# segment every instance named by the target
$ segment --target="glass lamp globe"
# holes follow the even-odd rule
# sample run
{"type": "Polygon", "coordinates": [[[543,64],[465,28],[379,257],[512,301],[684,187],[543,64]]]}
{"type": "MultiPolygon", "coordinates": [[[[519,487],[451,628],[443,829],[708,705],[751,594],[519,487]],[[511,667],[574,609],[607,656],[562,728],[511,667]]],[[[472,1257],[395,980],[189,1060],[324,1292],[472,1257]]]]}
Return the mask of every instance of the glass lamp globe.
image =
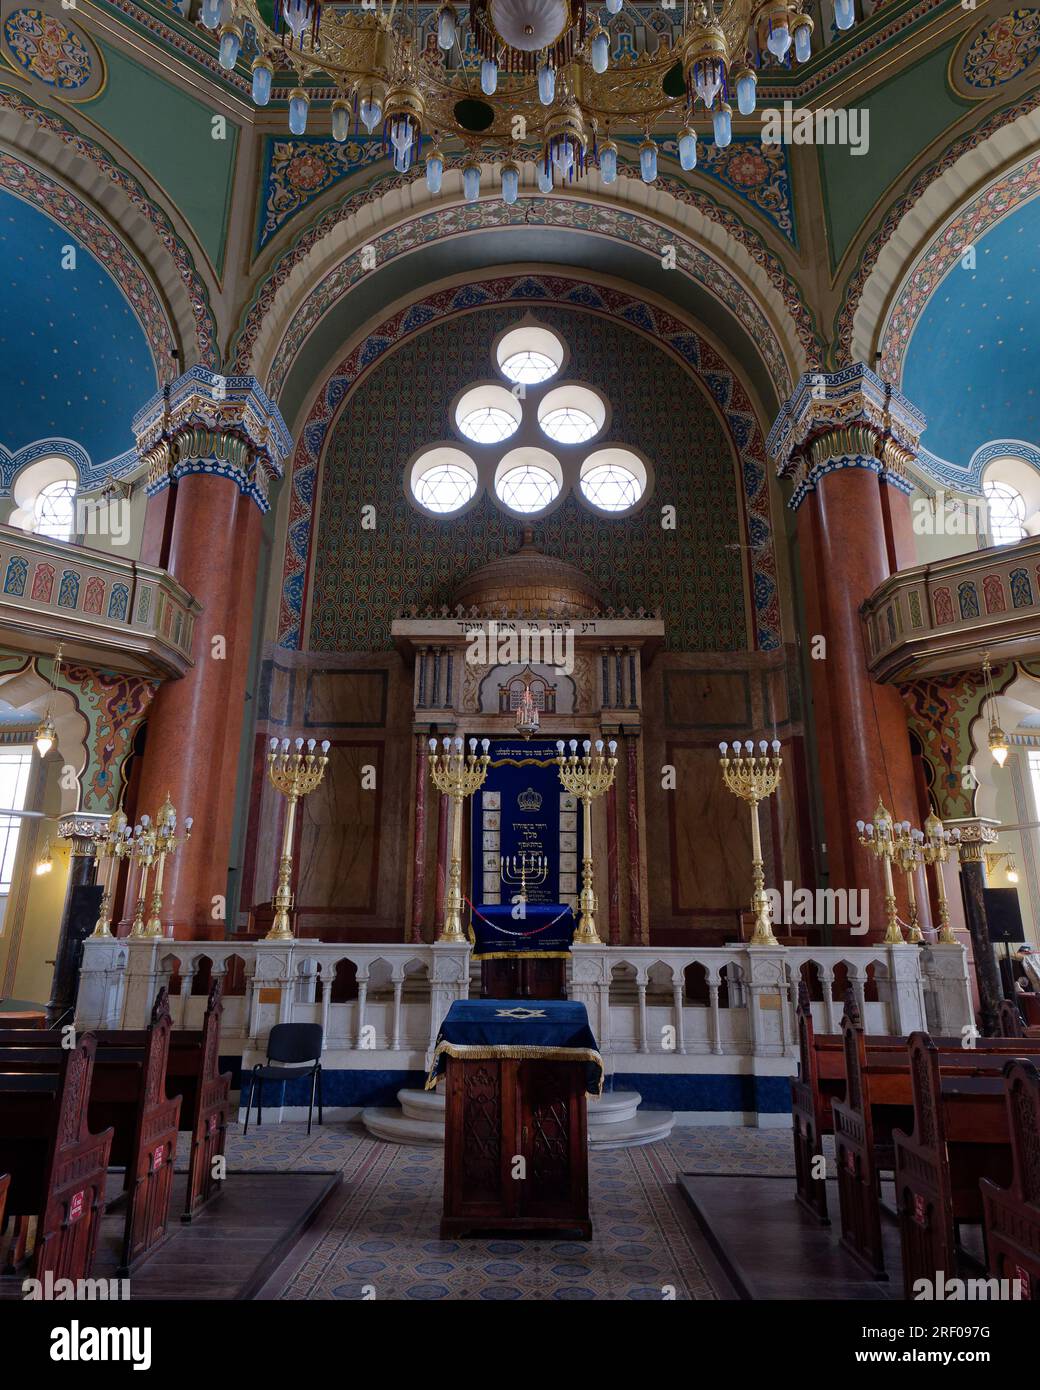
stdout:
{"type": "Polygon", "coordinates": [[[697,138],[695,129],[688,125],[681,130],[678,139],[678,149],[681,168],[688,172],[694,169],[697,163],[697,138]]]}

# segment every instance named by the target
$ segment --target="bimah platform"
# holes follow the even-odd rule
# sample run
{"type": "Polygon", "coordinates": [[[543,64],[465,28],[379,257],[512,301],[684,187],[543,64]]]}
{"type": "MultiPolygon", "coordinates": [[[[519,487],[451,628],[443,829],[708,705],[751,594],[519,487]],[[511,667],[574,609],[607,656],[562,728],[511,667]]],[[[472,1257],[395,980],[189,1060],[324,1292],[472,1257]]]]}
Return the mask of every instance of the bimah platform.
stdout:
{"type": "Polygon", "coordinates": [[[605,1070],[583,1003],[547,999],[534,1005],[516,1000],[483,999],[453,1002],[438,1035],[426,1088],[432,1089],[443,1072],[447,1078],[444,1198],[441,1238],[487,1231],[570,1231],[590,1240],[586,1093],[600,1094],[605,1070]]]}

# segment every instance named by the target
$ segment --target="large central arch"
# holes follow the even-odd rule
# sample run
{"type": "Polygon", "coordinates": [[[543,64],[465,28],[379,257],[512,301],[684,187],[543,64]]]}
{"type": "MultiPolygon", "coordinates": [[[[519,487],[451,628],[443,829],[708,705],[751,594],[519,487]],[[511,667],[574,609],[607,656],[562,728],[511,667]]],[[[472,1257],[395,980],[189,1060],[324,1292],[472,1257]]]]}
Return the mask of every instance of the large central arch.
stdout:
{"type": "Polygon", "coordinates": [[[668,310],[621,287],[543,269],[505,272],[491,279],[467,280],[419,296],[371,327],[322,377],[312,404],[298,431],[298,441],[288,475],[283,555],[276,641],[293,649],[301,645],[311,561],[320,463],[329,432],[354,383],[387,352],[431,324],[487,305],[555,303],[586,309],[617,319],[654,340],[700,379],[722,418],[740,466],[741,494],[756,645],[760,650],[775,650],[781,643],[780,602],[770,506],[769,477],[761,422],[748,390],[732,367],[695,327],[668,310]]]}
{"type": "Polygon", "coordinates": [[[781,260],[736,215],[715,204],[708,210],[693,201],[678,180],[662,178],[663,187],[650,190],[635,178],[620,178],[607,195],[595,179],[582,191],[543,197],[533,187],[534,169],[525,171],[531,189],[510,208],[495,194],[474,203],[464,202],[459,171],[445,171],[444,195],[433,201],[423,184],[393,176],[378,179],[373,187],[351,193],[320,216],[276,262],[245,311],[232,346],[235,371],[256,374],[292,424],[313,381],[341,344],[389,303],[455,273],[480,274],[500,265],[540,262],[617,276],[675,307],[731,347],[766,411],[773,414],[801,374],[820,360],[816,328],[781,260]]]}

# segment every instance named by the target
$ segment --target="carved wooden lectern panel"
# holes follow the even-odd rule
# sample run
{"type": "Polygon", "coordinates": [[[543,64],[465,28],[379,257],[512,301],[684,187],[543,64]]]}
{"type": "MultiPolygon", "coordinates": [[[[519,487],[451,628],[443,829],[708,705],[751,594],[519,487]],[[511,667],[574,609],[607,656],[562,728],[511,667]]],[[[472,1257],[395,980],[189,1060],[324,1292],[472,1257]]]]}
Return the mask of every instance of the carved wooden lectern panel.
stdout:
{"type": "Polygon", "coordinates": [[[586,1071],[584,1062],[546,1059],[480,1058],[470,1060],[448,1057],[444,1205],[441,1237],[491,1230],[567,1230],[591,1238],[588,1202],[586,1071]]]}

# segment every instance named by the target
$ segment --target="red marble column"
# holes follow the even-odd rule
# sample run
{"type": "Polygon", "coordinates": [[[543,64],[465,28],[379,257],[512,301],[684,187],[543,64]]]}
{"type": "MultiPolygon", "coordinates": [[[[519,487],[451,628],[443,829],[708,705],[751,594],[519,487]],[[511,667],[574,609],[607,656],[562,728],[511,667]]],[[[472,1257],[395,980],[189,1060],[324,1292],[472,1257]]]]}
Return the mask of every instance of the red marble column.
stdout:
{"type": "MultiPolygon", "coordinates": [[[[825,477],[799,510],[798,535],[804,570],[807,640],[825,639],[824,655],[810,660],[818,755],[823,797],[830,888],[870,889],[872,939],[883,933],[884,888],[881,866],[858,840],[855,820],[872,821],[879,796],[896,819],[914,818],[918,804],[904,705],[895,687],[874,684],[867,672],[859,611],[860,604],[889,575],[887,541],[880,489],[890,486],[867,468],[845,468],[825,477]]],[[[905,885],[896,872],[896,895],[904,921],[907,915],[905,885]]]]}
{"type": "Polygon", "coordinates": [[[175,514],[166,566],[201,605],[193,643],[194,667],[183,679],[164,683],[157,692],[149,717],[138,807],[153,817],[168,792],[180,818],[194,816],[194,834],[166,861],[163,918],[176,937],[218,939],[225,935],[224,918],[213,915],[213,900],[226,894],[237,766],[244,713],[244,697],[259,554],[259,513],[255,503],[228,478],[200,474],[183,477],[176,485],[175,514]]]}
{"type": "Polygon", "coordinates": [[[628,829],[628,883],[630,934],[632,944],[646,944],[646,934],[643,916],[640,874],[641,858],[639,819],[637,740],[634,735],[626,735],[626,778],[628,829]]]}
{"type": "Polygon", "coordinates": [[[226,935],[228,871],[258,576],[262,521],[269,479],[278,475],[291,442],[278,413],[252,378],[226,378],[197,366],[166,388],[134,419],[138,450],[149,471],[150,495],[143,539],[150,561],[169,570],[199,604],[192,650],[194,666],[183,678],[162,684],[151,706],[137,802],[138,812],[153,816],[168,793],[181,819],[194,817],[193,833],[165,863],[162,920],[178,938],[219,939],[226,935]]]}
{"type": "Polygon", "coordinates": [[[426,835],[426,789],[428,772],[427,763],[427,737],[421,733],[416,735],[416,768],[412,913],[411,940],[421,942],[425,905],[425,889],[426,867],[425,849],[426,835]]]}
{"type": "Polygon", "coordinates": [[[612,784],[606,795],[607,835],[608,907],[608,936],[609,944],[614,945],[620,944],[620,884],[618,842],[618,825],[616,784],[612,784]]]}

